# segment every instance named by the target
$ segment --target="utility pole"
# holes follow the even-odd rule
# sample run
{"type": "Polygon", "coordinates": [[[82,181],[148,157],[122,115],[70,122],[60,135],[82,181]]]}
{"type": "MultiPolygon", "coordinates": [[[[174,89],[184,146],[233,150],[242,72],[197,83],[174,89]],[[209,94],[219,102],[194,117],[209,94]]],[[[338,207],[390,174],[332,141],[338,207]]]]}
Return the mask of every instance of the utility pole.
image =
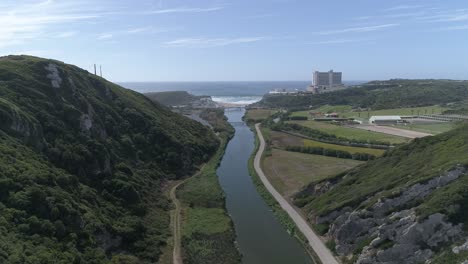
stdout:
{"type": "Polygon", "coordinates": [[[94,64],[94,74],[97,75],[96,66],[96,64],[94,64]]]}
{"type": "Polygon", "coordinates": [[[102,79],[102,65],[100,65],[100,76],[102,79]]]}

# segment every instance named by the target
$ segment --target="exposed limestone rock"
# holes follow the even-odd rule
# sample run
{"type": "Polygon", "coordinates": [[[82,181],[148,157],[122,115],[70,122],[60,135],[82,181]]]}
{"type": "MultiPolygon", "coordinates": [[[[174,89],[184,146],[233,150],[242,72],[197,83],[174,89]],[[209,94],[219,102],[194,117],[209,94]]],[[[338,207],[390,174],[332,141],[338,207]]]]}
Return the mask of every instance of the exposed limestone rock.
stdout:
{"type": "Polygon", "coordinates": [[[80,118],[80,126],[83,132],[84,131],[88,131],[92,128],[93,124],[93,122],[89,114],[83,114],[80,118]]]}
{"type": "Polygon", "coordinates": [[[459,178],[462,174],[466,173],[466,169],[462,167],[459,167],[453,170],[452,170],[441,176],[435,178],[423,184],[416,184],[412,186],[405,191],[399,196],[395,198],[381,200],[377,203],[372,206],[372,210],[375,217],[382,217],[390,211],[416,199],[420,199],[425,197],[431,193],[436,189],[440,187],[444,186],[453,181],[459,178]]]}
{"type": "MultiPolygon", "coordinates": [[[[361,205],[369,209],[353,210],[349,207],[335,211],[327,215],[316,218],[316,223],[331,223],[328,236],[335,240],[337,254],[344,256],[348,256],[357,250],[361,251],[357,263],[361,264],[380,263],[392,264],[401,263],[423,263],[434,255],[437,248],[460,240],[464,236],[462,224],[455,225],[447,221],[446,216],[439,213],[433,214],[421,222],[416,213],[414,201],[425,198],[437,189],[443,187],[466,174],[467,170],[460,166],[424,183],[418,183],[402,191],[399,196],[380,200],[368,208],[368,200],[361,205]],[[372,239],[370,243],[362,248],[362,244],[370,239],[372,239]],[[402,210],[397,208],[408,208],[408,204],[414,208],[402,210]]],[[[468,250],[468,241],[463,245],[453,248],[453,252],[459,252],[463,250],[468,250]]]]}
{"type": "Polygon", "coordinates": [[[351,207],[345,207],[340,210],[333,211],[333,212],[325,216],[320,216],[316,217],[316,223],[319,224],[325,223],[329,223],[333,221],[338,217],[344,214],[345,213],[353,211],[351,207]]]}
{"type": "Polygon", "coordinates": [[[419,223],[413,210],[411,214],[392,224],[385,224],[379,227],[375,234],[378,235],[378,239],[374,239],[370,245],[364,248],[362,253],[356,263],[362,264],[373,263],[386,263],[390,264],[397,263],[418,263],[426,261],[434,254],[433,250],[448,242],[452,243],[462,237],[462,224],[454,225],[445,221],[445,216],[442,214],[436,214],[429,216],[423,223],[419,223]],[[386,241],[391,242],[392,246],[386,249],[379,249],[382,244],[377,241],[386,241]]]}
{"type": "Polygon", "coordinates": [[[61,78],[59,73],[58,66],[55,64],[50,63],[47,67],[44,68],[48,71],[49,71],[49,75],[48,73],[47,78],[51,80],[51,83],[54,88],[60,88],[60,87],[62,83],[62,78],[61,78]]]}
{"type": "Polygon", "coordinates": [[[456,247],[452,248],[452,252],[456,254],[458,254],[462,251],[468,251],[468,239],[464,244],[459,246],[454,246],[456,247]]]}

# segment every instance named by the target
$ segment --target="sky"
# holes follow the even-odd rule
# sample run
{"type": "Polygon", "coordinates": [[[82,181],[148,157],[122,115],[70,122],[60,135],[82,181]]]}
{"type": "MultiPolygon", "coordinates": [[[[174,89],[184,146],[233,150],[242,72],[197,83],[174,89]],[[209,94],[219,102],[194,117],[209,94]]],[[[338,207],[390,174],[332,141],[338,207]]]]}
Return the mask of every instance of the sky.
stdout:
{"type": "Polygon", "coordinates": [[[60,60],[92,71],[94,63],[102,65],[104,77],[114,82],[133,81],[263,81],[310,80],[314,70],[327,71],[331,69],[343,72],[343,80],[371,80],[397,78],[427,78],[468,79],[468,1],[464,0],[334,0],[152,0],[0,0],[0,56],[14,54],[25,54],[60,60]]]}

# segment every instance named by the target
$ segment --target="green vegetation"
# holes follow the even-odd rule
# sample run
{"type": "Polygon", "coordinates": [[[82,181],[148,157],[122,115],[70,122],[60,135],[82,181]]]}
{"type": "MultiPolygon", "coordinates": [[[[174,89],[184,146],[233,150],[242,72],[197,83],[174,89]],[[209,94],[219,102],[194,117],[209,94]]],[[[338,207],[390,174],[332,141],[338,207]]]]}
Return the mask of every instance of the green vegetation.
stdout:
{"type": "Polygon", "coordinates": [[[235,131],[233,127],[231,126],[227,120],[227,116],[226,118],[224,114],[224,109],[213,109],[207,108],[209,109],[203,109],[201,113],[200,112],[200,117],[208,122],[212,126],[214,131],[216,132],[223,133],[223,132],[228,134],[229,135],[233,135],[235,131]]]}
{"type": "Polygon", "coordinates": [[[316,109],[310,110],[300,111],[296,111],[291,113],[291,117],[305,117],[309,118],[311,117],[310,113],[312,112],[325,113],[331,113],[335,112],[339,114],[348,112],[352,110],[352,106],[348,105],[337,105],[333,106],[329,105],[325,105],[316,109]]]}
{"type": "Polygon", "coordinates": [[[257,123],[262,121],[266,119],[274,114],[279,111],[272,109],[248,109],[244,117],[245,121],[249,123],[257,123]]]}
{"type": "Polygon", "coordinates": [[[448,109],[448,108],[437,105],[431,105],[433,106],[416,107],[406,108],[384,109],[380,110],[362,111],[353,111],[345,112],[341,115],[344,117],[351,117],[359,119],[367,119],[372,116],[381,115],[392,115],[407,116],[431,114],[441,114],[448,109]]]}
{"type": "MultiPolygon", "coordinates": [[[[388,148],[388,146],[392,144],[389,142],[367,139],[366,138],[360,139],[355,139],[347,138],[328,132],[324,132],[323,129],[309,128],[311,127],[304,126],[299,123],[285,123],[281,122],[271,126],[272,130],[280,131],[284,131],[296,134],[305,136],[305,137],[324,142],[336,144],[353,146],[360,147],[388,148]]],[[[355,132],[358,134],[363,132],[355,132]]]]}
{"type": "Polygon", "coordinates": [[[148,93],[144,95],[154,101],[164,105],[169,106],[188,105],[195,101],[199,100],[202,96],[196,96],[189,93],[185,91],[169,91],[165,92],[158,92],[148,93]]]}
{"type": "Polygon", "coordinates": [[[302,188],[311,183],[317,182],[348,170],[362,163],[358,161],[349,160],[329,157],[291,152],[277,149],[272,149],[272,155],[264,158],[262,165],[265,173],[277,190],[285,196],[290,196],[301,190],[302,188]]]}
{"type": "Polygon", "coordinates": [[[267,95],[258,103],[254,106],[259,106],[272,108],[307,109],[312,109],[327,105],[338,106],[350,106],[353,108],[369,108],[373,110],[439,105],[455,102],[461,102],[468,98],[468,81],[434,80],[399,80],[379,81],[371,82],[364,85],[330,93],[315,95],[267,95]]]}
{"type": "Polygon", "coordinates": [[[312,140],[304,139],[304,145],[305,147],[318,148],[347,152],[352,154],[356,154],[363,153],[372,155],[376,156],[380,156],[384,154],[385,150],[379,149],[366,148],[347,146],[331,144],[312,140]]]}
{"type": "Polygon", "coordinates": [[[450,247],[445,249],[440,252],[432,259],[431,263],[438,264],[453,264],[462,263],[468,259],[468,251],[462,251],[458,254],[453,253],[450,247]]]}
{"type": "Polygon", "coordinates": [[[293,146],[290,146],[286,147],[287,152],[288,151],[304,153],[308,154],[321,155],[329,157],[334,157],[344,159],[350,159],[362,161],[366,161],[375,159],[376,157],[375,155],[366,153],[351,153],[346,151],[333,149],[329,149],[320,147],[305,147],[293,146]]]}
{"type": "MultiPolygon", "coordinates": [[[[426,181],[447,171],[459,165],[468,166],[468,131],[468,124],[453,130],[436,136],[417,139],[408,144],[396,148],[387,152],[382,158],[371,161],[347,173],[346,177],[338,174],[334,179],[337,183],[329,192],[316,196],[311,196],[304,192],[296,197],[296,203],[302,205],[307,204],[304,208],[307,213],[313,213],[317,215],[324,215],[342,207],[349,206],[355,208],[365,201],[368,206],[376,199],[393,195],[400,192],[402,188],[426,181]],[[374,196],[373,201],[367,198],[374,196]]],[[[466,206],[468,199],[468,181],[466,176],[435,191],[425,201],[414,201],[418,207],[418,212],[421,218],[437,212],[445,213],[454,223],[467,223],[466,206]]]]}
{"type": "MultiPolygon", "coordinates": [[[[314,254],[312,249],[309,248],[307,240],[303,234],[297,229],[295,224],[288,214],[283,210],[279,204],[266,188],[258,175],[255,170],[254,166],[254,162],[255,156],[258,151],[260,144],[255,128],[251,126],[252,131],[254,131],[255,135],[255,147],[250,158],[249,157],[248,165],[249,173],[252,177],[252,180],[257,190],[257,191],[270,208],[272,209],[276,217],[281,224],[287,229],[288,233],[297,238],[306,249],[313,259],[316,261],[316,258],[314,254]]],[[[262,134],[265,135],[262,130],[262,134]]]]}
{"type": "Polygon", "coordinates": [[[286,123],[293,123],[323,132],[336,135],[337,137],[351,140],[366,141],[388,142],[394,144],[398,144],[407,142],[406,138],[376,132],[368,131],[361,129],[354,128],[332,124],[327,122],[309,121],[292,121],[286,123]]]}
{"type": "Polygon", "coordinates": [[[455,128],[457,123],[449,122],[431,123],[427,122],[429,123],[420,123],[412,124],[398,125],[397,127],[399,128],[421,132],[433,134],[438,134],[446,132],[451,130],[455,128]]]}
{"type": "Polygon", "coordinates": [[[160,189],[168,179],[176,179],[193,173],[199,165],[205,162],[214,154],[220,143],[213,132],[196,122],[176,114],[137,93],[106,81],[79,68],[56,61],[24,56],[0,57],[0,145],[0,263],[157,263],[169,235],[170,203],[160,189]]]}
{"type": "Polygon", "coordinates": [[[219,110],[215,109],[206,110],[205,115],[211,118],[208,120],[215,130],[219,131],[222,142],[221,146],[215,155],[203,168],[199,174],[188,180],[181,186],[177,190],[177,196],[181,202],[182,206],[182,247],[184,263],[200,263],[207,264],[211,263],[215,264],[220,263],[240,263],[241,259],[240,255],[235,246],[235,233],[230,219],[225,209],[225,201],[224,194],[219,184],[216,172],[218,166],[224,153],[229,138],[233,135],[234,131],[225,118],[224,114],[221,115],[219,110]]]}

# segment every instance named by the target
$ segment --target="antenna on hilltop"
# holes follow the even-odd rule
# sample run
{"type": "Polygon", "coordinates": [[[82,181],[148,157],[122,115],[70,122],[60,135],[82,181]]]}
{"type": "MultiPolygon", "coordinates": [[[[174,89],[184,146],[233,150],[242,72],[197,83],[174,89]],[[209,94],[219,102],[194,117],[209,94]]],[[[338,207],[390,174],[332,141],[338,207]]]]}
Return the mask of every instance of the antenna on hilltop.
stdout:
{"type": "Polygon", "coordinates": [[[102,65],[100,65],[100,76],[102,79],[102,65]]]}

